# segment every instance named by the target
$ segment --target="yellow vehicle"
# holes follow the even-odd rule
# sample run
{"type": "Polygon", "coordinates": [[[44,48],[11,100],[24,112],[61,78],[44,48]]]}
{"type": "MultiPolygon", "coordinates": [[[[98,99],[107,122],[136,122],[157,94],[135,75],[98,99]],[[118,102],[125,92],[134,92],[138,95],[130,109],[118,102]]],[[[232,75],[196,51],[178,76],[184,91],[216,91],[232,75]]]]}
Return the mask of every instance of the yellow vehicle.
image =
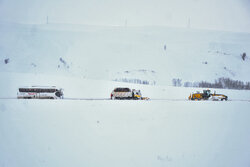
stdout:
{"type": "Polygon", "coordinates": [[[222,100],[220,101],[227,100],[228,100],[228,97],[226,95],[220,94],[216,94],[214,91],[213,95],[209,89],[207,90],[203,90],[203,93],[198,92],[196,93],[190,94],[189,98],[187,99],[192,100],[208,100],[210,99],[214,101],[222,100]]]}
{"type": "Polygon", "coordinates": [[[198,92],[196,93],[190,94],[189,99],[190,100],[208,100],[211,96],[211,91],[209,90],[203,90],[203,93],[198,92]]]}

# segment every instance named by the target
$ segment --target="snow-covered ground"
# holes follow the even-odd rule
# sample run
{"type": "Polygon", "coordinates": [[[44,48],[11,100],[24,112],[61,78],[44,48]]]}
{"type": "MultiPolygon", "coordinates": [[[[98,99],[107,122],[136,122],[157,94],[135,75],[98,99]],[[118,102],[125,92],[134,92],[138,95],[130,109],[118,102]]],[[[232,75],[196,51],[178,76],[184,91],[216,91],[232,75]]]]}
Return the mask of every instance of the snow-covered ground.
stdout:
{"type": "Polygon", "coordinates": [[[250,131],[249,127],[250,115],[249,109],[250,107],[250,102],[233,101],[223,102],[211,102],[205,101],[201,102],[177,101],[134,101],[128,100],[124,101],[118,100],[91,101],[75,100],[34,100],[0,99],[0,167],[23,167],[44,166],[48,167],[61,166],[109,166],[160,167],[165,166],[184,167],[212,167],[210,166],[220,167],[224,166],[231,167],[248,167],[250,164],[249,154],[250,156],[250,131]]]}
{"type": "Polygon", "coordinates": [[[103,166],[133,166],[160,167],[164,166],[183,167],[220,167],[224,166],[231,167],[248,167],[250,163],[250,130],[249,126],[250,118],[250,91],[216,90],[217,93],[223,93],[229,96],[230,101],[187,101],[190,92],[197,90],[193,88],[181,88],[169,86],[153,86],[87,79],[76,77],[64,77],[53,75],[27,74],[20,73],[2,73],[1,87],[4,88],[0,93],[0,167],[25,167],[44,166],[48,167],[61,166],[86,166],[90,167],[103,166]],[[25,100],[15,99],[18,86],[38,85],[56,85],[64,88],[66,100],[25,100]],[[109,98],[112,89],[117,86],[127,86],[133,88],[140,88],[144,96],[149,96],[153,100],[145,101],[121,100],[74,100],[70,98],[109,98]]]}

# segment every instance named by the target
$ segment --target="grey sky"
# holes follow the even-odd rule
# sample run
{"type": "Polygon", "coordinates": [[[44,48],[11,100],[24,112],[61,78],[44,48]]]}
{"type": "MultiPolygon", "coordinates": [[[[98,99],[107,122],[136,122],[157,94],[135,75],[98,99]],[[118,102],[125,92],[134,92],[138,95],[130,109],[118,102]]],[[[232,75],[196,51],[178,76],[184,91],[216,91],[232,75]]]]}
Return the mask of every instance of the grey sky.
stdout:
{"type": "Polygon", "coordinates": [[[190,18],[191,27],[195,28],[214,29],[245,32],[250,32],[250,0],[0,0],[0,21],[18,22],[27,23],[45,23],[47,14],[49,17],[49,22],[55,22],[81,24],[110,25],[124,25],[126,21],[128,26],[159,25],[181,27],[186,27],[190,18]]]}

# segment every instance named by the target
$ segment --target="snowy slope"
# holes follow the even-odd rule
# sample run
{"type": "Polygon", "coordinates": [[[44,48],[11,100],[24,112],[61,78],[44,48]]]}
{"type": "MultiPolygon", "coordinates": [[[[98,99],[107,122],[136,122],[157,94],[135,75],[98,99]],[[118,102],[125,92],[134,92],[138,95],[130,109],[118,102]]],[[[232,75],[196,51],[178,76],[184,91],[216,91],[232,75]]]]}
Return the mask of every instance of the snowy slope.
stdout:
{"type": "Polygon", "coordinates": [[[5,72],[9,71],[13,72],[38,73],[75,76],[79,76],[87,78],[98,79],[112,80],[126,77],[130,79],[146,79],[157,82],[155,84],[171,85],[172,78],[180,78],[184,81],[198,81],[203,80],[212,81],[220,77],[227,77],[244,81],[249,81],[250,63],[249,55],[250,34],[189,29],[184,29],[161,27],[134,27],[102,26],[71,25],[63,24],[33,25],[28,25],[4,23],[0,23],[0,70],[5,72]],[[156,72],[153,77],[142,74],[137,75],[133,73],[127,74],[126,71],[141,71],[139,70],[152,71],[156,72]],[[243,52],[247,52],[247,60],[243,61],[240,56],[243,52]],[[4,65],[4,60],[9,58],[10,63],[4,65]]]}

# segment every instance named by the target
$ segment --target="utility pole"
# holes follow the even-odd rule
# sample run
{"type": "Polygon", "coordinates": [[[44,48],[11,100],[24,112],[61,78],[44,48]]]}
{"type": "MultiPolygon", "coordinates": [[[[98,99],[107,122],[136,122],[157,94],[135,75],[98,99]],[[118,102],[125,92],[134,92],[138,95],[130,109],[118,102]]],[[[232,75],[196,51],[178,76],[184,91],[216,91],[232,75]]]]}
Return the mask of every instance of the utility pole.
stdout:
{"type": "Polygon", "coordinates": [[[191,28],[191,21],[189,16],[188,21],[187,28],[191,28]]]}

